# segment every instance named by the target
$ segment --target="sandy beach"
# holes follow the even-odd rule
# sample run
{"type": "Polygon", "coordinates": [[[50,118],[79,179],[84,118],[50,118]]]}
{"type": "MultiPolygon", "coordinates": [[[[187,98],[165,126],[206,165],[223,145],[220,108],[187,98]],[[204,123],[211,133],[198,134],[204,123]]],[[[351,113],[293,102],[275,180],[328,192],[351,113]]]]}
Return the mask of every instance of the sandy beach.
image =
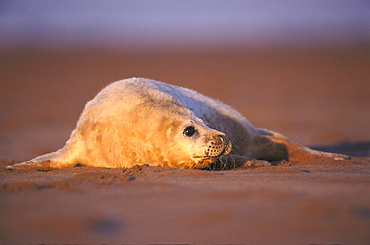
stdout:
{"type": "Polygon", "coordinates": [[[331,47],[207,50],[154,50],[150,51],[101,49],[55,50],[25,49],[0,51],[0,243],[267,243],[271,244],[312,243],[368,244],[370,240],[370,112],[370,49],[367,44],[354,47],[331,47]],[[253,168],[241,168],[223,171],[185,170],[140,166],[127,169],[112,169],[81,167],[48,171],[23,170],[7,171],[4,167],[61,148],[69,137],[85,104],[110,82],[135,76],[145,77],[193,89],[232,106],[246,116],[255,127],[266,128],[282,133],[294,141],[324,151],[346,154],[353,158],[346,160],[330,160],[299,163],[284,161],[269,167],[253,168]]]}

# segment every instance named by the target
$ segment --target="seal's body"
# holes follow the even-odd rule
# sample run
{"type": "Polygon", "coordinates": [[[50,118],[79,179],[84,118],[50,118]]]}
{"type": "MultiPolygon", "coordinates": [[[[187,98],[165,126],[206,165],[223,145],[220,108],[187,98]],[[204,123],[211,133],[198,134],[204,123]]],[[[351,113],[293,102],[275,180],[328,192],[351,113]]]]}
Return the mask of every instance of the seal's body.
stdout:
{"type": "Polygon", "coordinates": [[[342,158],[347,156],[315,151],[303,146],[291,142],[283,136],[268,130],[254,128],[245,117],[227,105],[191,90],[143,78],[132,78],[115,82],[106,87],[92,100],[87,103],[77,123],[76,128],[63,148],[55,152],[37,157],[29,161],[7,167],[8,169],[25,168],[48,169],[72,167],[78,164],[86,166],[116,168],[126,168],[139,164],[148,164],[152,166],[167,166],[179,168],[205,168],[218,165],[228,169],[246,163],[256,163],[267,164],[267,162],[253,160],[258,159],[269,161],[291,160],[296,161],[303,161],[326,157],[342,158]]]}

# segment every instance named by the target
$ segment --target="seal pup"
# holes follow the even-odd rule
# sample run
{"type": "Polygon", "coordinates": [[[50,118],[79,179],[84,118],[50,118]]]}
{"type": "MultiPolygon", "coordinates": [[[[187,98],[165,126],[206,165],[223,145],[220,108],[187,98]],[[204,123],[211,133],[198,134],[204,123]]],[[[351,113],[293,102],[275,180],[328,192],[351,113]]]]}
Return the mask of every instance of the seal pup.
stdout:
{"type": "Polygon", "coordinates": [[[22,163],[8,166],[7,169],[34,168],[40,170],[46,170],[70,167],[78,165],[96,167],[119,168],[127,168],[137,165],[147,164],[151,166],[166,166],[185,169],[219,168],[224,169],[231,168],[243,165],[258,166],[269,165],[268,161],[277,161],[286,160],[299,162],[312,160],[320,158],[329,158],[342,159],[348,156],[316,151],[290,141],[282,135],[272,131],[253,127],[247,119],[231,107],[192,90],[144,78],[132,78],[114,82],[103,89],[97,96],[87,103],[69,139],[63,148],[55,152],[43,155],[22,163]]]}

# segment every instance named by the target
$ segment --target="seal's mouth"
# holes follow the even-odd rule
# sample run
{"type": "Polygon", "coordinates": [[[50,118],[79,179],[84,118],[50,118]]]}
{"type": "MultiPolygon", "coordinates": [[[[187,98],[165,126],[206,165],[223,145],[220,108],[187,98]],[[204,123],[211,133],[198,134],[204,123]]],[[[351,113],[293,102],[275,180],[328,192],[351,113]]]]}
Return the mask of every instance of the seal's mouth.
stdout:
{"type": "Polygon", "coordinates": [[[205,145],[203,145],[203,154],[199,154],[195,155],[192,156],[193,164],[191,168],[206,168],[217,161],[221,155],[227,155],[231,152],[232,146],[231,142],[228,139],[225,135],[221,134],[216,134],[211,137],[204,140],[205,141],[205,145]]]}
{"type": "Polygon", "coordinates": [[[217,161],[218,158],[223,155],[227,155],[230,153],[232,146],[231,142],[225,136],[221,135],[217,135],[217,136],[214,141],[209,141],[204,152],[204,155],[198,156],[193,156],[193,160],[198,164],[204,167],[205,166],[213,163],[217,161]]]}
{"type": "Polygon", "coordinates": [[[230,153],[232,146],[231,142],[230,142],[226,136],[222,135],[216,135],[218,136],[214,139],[216,140],[211,141],[207,144],[208,146],[206,150],[205,151],[205,157],[217,157],[222,155],[226,155],[230,153]]]}

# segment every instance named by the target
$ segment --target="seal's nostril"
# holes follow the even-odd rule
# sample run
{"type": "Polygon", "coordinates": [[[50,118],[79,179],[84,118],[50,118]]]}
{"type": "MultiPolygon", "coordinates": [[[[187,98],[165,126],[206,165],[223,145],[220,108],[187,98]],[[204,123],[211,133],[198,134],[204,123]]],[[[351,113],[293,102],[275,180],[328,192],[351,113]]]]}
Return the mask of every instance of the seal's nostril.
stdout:
{"type": "Polygon", "coordinates": [[[223,135],[218,135],[221,140],[221,141],[226,142],[227,141],[225,136],[223,135]]]}

